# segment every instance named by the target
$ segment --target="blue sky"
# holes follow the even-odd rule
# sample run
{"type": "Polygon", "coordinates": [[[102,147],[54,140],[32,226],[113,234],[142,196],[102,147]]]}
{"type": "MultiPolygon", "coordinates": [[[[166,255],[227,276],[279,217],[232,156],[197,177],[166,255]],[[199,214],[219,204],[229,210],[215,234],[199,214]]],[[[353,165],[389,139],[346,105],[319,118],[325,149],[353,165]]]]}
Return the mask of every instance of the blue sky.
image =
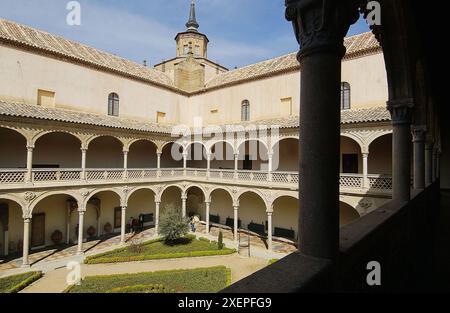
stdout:
{"type": "MultiPolygon", "coordinates": [[[[82,26],[70,26],[66,25],[67,0],[0,0],[0,17],[8,19],[63,36],[140,63],[146,58],[151,66],[165,59],[169,59],[175,56],[175,45],[174,38],[177,33],[185,30],[185,24],[188,18],[190,0],[80,0],[82,26]]],[[[291,26],[284,18],[284,0],[197,0],[197,18],[200,25],[200,31],[206,34],[210,40],[208,58],[230,68],[239,67],[292,52],[298,49],[291,26]]],[[[363,19],[351,28],[349,35],[369,31],[363,19]]]]}

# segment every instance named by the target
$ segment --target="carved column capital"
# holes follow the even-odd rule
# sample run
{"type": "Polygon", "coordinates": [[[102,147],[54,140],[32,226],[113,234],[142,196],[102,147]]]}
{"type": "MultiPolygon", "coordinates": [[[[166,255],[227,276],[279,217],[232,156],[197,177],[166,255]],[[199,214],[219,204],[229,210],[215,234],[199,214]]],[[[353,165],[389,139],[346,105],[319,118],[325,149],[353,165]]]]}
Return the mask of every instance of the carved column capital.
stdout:
{"type": "Polygon", "coordinates": [[[426,126],[413,126],[411,130],[413,138],[413,142],[424,142],[425,140],[425,136],[427,129],[426,131],[426,126]]]}
{"type": "Polygon", "coordinates": [[[301,46],[298,56],[299,61],[303,57],[312,52],[328,50],[334,51],[342,57],[346,54],[343,40],[348,31],[349,27],[357,21],[359,17],[359,1],[353,0],[285,0],[286,10],[286,19],[292,22],[297,40],[301,46]]]}
{"type": "Polygon", "coordinates": [[[387,109],[390,111],[393,125],[407,124],[411,124],[412,118],[414,105],[414,101],[411,97],[406,99],[396,100],[392,100],[387,102],[387,109]]]}

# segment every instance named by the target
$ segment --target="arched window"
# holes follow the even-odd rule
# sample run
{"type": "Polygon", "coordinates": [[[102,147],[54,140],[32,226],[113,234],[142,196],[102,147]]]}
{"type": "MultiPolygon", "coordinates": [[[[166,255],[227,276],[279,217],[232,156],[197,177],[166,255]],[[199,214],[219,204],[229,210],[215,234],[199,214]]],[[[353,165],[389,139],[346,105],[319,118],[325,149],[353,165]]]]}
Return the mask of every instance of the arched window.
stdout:
{"type": "Polygon", "coordinates": [[[113,116],[119,116],[119,98],[118,94],[114,93],[110,93],[108,99],[108,115],[113,116]]]}
{"type": "Polygon", "coordinates": [[[241,120],[244,121],[249,121],[250,119],[250,102],[248,100],[244,100],[242,103],[241,110],[241,120]]]}
{"type": "Polygon", "coordinates": [[[351,108],[351,88],[349,83],[347,82],[342,82],[341,85],[341,110],[347,110],[351,108]]]}

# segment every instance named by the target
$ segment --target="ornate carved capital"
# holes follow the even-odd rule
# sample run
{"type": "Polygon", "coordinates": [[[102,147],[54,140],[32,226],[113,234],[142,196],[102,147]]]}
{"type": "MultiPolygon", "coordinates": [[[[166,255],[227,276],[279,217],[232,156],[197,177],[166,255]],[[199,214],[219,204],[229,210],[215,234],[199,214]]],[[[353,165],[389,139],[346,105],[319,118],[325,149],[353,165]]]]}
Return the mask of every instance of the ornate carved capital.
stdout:
{"type": "Polygon", "coordinates": [[[355,0],[286,0],[286,19],[292,22],[297,40],[301,46],[298,56],[299,60],[306,55],[315,51],[333,50],[342,57],[345,55],[345,48],[343,44],[343,40],[351,24],[355,23],[359,17],[359,1],[355,0]]]}
{"type": "Polygon", "coordinates": [[[427,129],[426,131],[426,126],[413,126],[412,129],[413,142],[424,142],[425,140],[425,136],[427,129]]]}
{"type": "Polygon", "coordinates": [[[390,112],[392,117],[392,121],[393,125],[407,124],[411,124],[414,105],[414,101],[411,97],[406,99],[396,100],[392,100],[387,102],[387,108],[390,112]]]}

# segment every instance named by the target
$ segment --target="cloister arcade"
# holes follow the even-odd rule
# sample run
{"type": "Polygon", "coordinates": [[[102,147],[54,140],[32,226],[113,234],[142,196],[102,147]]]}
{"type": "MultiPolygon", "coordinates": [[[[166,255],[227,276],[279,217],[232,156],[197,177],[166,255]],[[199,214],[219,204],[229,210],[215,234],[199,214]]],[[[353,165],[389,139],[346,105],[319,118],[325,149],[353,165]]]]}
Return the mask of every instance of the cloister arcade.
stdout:
{"type": "MultiPolygon", "coordinates": [[[[230,228],[236,239],[239,228],[266,237],[268,248],[271,249],[273,240],[291,240],[294,244],[298,239],[298,207],[297,180],[292,180],[298,173],[298,154],[300,147],[298,136],[287,133],[272,143],[266,138],[248,138],[231,141],[195,142],[182,144],[168,137],[153,139],[137,136],[133,138],[111,134],[88,134],[65,130],[23,130],[8,126],[0,127],[0,142],[8,154],[2,153],[0,157],[0,179],[2,183],[0,192],[1,226],[0,244],[3,255],[19,253],[23,250],[24,264],[28,265],[27,256],[28,250],[53,245],[55,230],[62,234],[61,242],[68,244],[77,244],[79,253],[83,252],[83,241],[119,233],[123,242],[129,219],[143,215],[147,216],[145,227],[154,227],[158,232],[160,214],[169,205],[180,207],[184,216],[198,216],[209,233],[211,225],[230,228]],[[142,174],[142,180],[132,180],[142,174]]],[[[390,174],[389,159],[383,155],[390,149],[391,134],[385,129],[376,136],[371,132],[364,136],[349,135],[344,131],[342,136],[341,155],[354,154],[358,156],[357,172],[343,173],[341,185],[352,188],[355,180],[361,181],[361,186],[357,186],[354,206],[341,202],[341,220],[342,226],[356,219],[365,212],[358,203],[371,190],[362,186],[365,167],[369,182],[370,174],[390,174]],[[346,174],[353,175],[349,181],[346,174]],[[366,165],[363,156],[368,156],[366,165]]]]}

